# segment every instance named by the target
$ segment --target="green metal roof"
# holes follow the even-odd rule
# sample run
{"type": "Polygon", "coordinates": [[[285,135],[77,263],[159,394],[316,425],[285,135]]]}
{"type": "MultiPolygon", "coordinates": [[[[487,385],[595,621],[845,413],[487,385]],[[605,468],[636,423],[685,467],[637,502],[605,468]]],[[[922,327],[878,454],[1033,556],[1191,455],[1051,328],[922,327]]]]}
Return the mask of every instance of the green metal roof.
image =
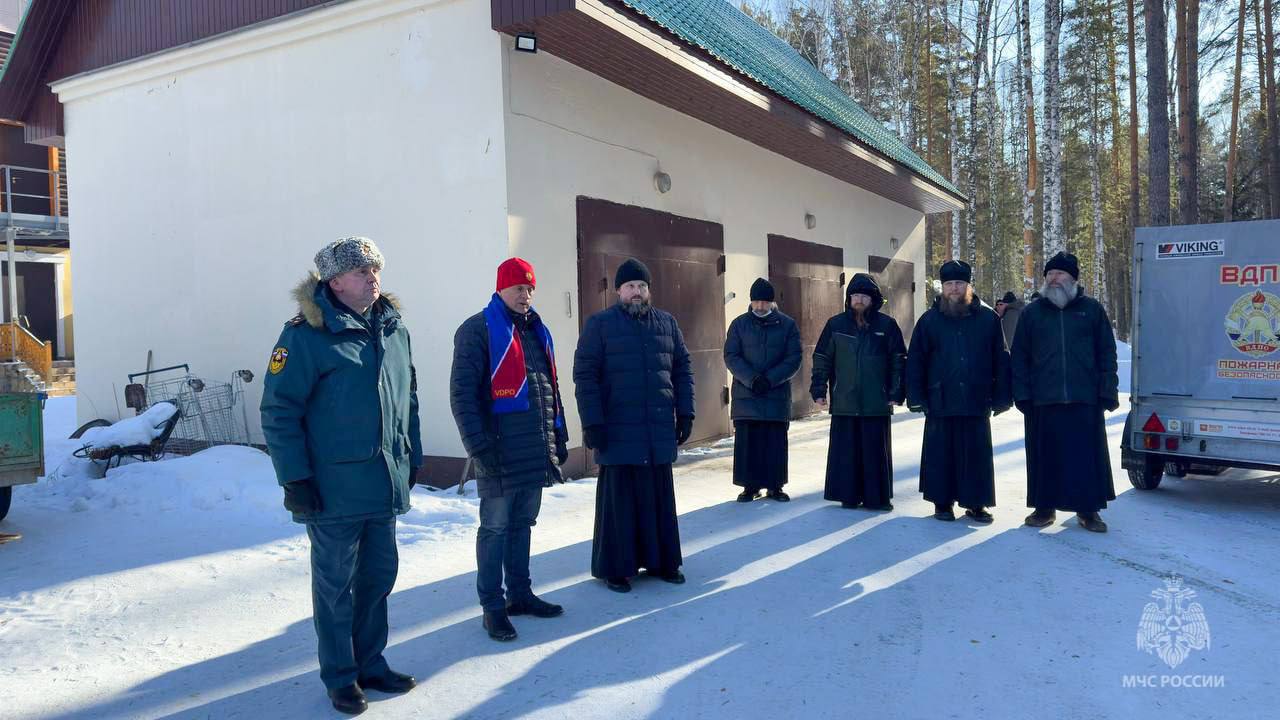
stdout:
{"type": "Polygon", "coordinates": [[[898,137],[868,113],[786,42],[762,27],[736,7],[723,0],[621,0],[624,4],[657,23],[685,41],[707,51],[721,61],[819,118],[848,133],[890,159],[908,168],[935,184],[961,197],[963,193],[906,146],[898,137]]]}

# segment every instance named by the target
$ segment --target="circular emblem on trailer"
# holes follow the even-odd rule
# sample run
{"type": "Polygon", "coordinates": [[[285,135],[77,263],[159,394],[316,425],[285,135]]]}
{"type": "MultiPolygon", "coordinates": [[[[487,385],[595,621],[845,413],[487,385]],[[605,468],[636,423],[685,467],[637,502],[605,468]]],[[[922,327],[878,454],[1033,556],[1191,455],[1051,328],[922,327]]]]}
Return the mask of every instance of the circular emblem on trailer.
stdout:
{"type": "Polygon", "coordinates": [[[279,347],[275,349],[271,355],[269,366],[269,372],[272,374],[278,374],[284,369],[288,355],[288,349],[283,347],[279,347]]]}
{"type": "Polygon", "coordinates": [[[1254,358],[1266,357],[1280,349],[1280,296],[1259,290],[1240,297],[1232,306],[1225,319],[1225,330],[1234,347],[1239,351],[1254,358]]]}

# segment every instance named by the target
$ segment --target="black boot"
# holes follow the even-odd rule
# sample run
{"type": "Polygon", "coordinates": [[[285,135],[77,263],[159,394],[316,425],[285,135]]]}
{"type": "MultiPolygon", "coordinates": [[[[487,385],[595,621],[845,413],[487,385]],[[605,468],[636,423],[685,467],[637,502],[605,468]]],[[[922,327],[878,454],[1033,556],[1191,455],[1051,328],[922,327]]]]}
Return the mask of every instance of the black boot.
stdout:
{"type": "Polygon", "coordinates": [[[531,594],[527,598],[516,601],[509,601],[507,605],[507,616],[531,615],[539,618],[547,618],[556,617],[563,614],[563,606],[547,602],[531,594]]]}
{"type": "Polygon", "coordinates": [[[841,502],[841,507],[845,509],[856,509],[862,504],[858,502],[846,502],[841,502]]]}
{"type": "Polygon", "coordinates": [[[611,577],[606,579],[606,584],[609,590],[620,593],[626,593],[630,592],[632,588],[627,578],[621,577],[611,577]]]}
{"type": "Polygon", "coordinates": [[[893,506],[891,502],[887,501],[880,505],[874,505],[864,504],[865,509],[880,512],[888,512],[893,510],[893,506]]]}
{"type": "Polygon", "coordinates": [[[759,497],[759,490],[751,489],[746,489],[737,496],[737,502],[746,503],[751,502],[759,497]]]}
{"type": "Polygon", "coordinates": [[[389,694],[401,694],[409,691],[416,687],[416,680],[411,676],[388,669],[381,676],[361,677],[358,682],[361,687],[389,694]]]}
{"type": "Polygon", "coordinates": [[[517,636],[517,632],[511,623],[505,610],[484,611],[482,624],[492,639],[503,642],[515,640],[517,636]]]}
{"type": "Polygon", "coordinates": [[[675,584],[683,584],[687,580],[679,568],[673,570],[649,573],[668,583],[675,584]]]}
{"type": "Polygon", "coordinates": [[[360,687],[355,683],[342,687],[328,690],[328,694],[335,709],[345,714],[356,715],[363,713],[368,709],[366,697],[360,687]]]}
{"type": "Polygon", "coordinates": [[[1101,520],[1100,515],[1096,512],[1077,513],[1077,519],[1080,526],[1089,531],[1099,533],[1104,533],[1108,530],[1106,523],[1101,520]]]}
{"type": "Polygon", "coordinates": [[[1037,508],[1032,514],[1028,515],[1024,521],[1027,526],[1038,528],[1046,527],[1054,522],[1056,518],[1056,514],[1054,510],[1037,508]]]}
{"type": "Polygon", "coordinates": [[[979,507],[975,509],[967,509],[964,514],[975,522],[982,524],[991,524],[994,520],[992,515],[982,507],[979,507]]]}
{"type": "Polygon", "coordinates": [[[935,512],[932,518],[942,521],[946,521],[950,522],[956,520],[953,507],[951,503],[935,503],[935,512]]]}
{"type": "Polygon", "coordinates": [[[780,489],[772,489],[766,492],[768,498],[778,502],[789,502],[791,499],[788,494],[780,489]]]}

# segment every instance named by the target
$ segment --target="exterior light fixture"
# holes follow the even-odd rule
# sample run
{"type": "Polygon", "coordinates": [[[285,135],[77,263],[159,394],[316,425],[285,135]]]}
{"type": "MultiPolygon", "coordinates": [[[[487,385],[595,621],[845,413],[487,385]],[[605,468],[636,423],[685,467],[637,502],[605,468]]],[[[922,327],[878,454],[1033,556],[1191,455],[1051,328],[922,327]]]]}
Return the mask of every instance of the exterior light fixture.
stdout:
{"type": "Polygon", "coordinates": [[[536,36],[529,34],[517,34],[515,49],[522,52],[533,53],[537,53],[537,43],[536,36]]]}
{"type": "Polygon", "coordinates": [[[804,223],[806,228],[811,230],[816,228],[817,221],[816,216],[811,213],[806,213],[804,217],[804,223]]]}
{"type": "Polygon", "coordinates": [[[890,248],[896,250],[899,246],[900,242],[898,238],[894,237],[890,237],[890,248]]]}
{"type": "Polygon", "coordinates": [[[672,183],[670,175],[659,170],[653,177],[655,187],[659,193],[666,193],[670,191],[672,183]]]}

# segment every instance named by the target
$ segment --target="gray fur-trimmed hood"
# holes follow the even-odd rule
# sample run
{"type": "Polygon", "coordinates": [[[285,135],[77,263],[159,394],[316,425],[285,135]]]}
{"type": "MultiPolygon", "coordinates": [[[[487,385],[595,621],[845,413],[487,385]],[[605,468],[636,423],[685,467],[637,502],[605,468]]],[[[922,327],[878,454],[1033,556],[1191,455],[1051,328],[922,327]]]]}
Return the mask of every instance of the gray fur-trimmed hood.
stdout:
{"type": "MultiPolygon", "coordinates": [[[[291,294],[298,306],[298,315],[310,326],[317,329],[325,328],[325,315],[324,310],[315,298],[321,283],[320,276],[314,271],[309,271],[306,277],[295,285],[291,294]]],[[[391,293],[381,292],[378,303],[383,303],[398,314],[402,308],[399,298],[391,293]]]]}

